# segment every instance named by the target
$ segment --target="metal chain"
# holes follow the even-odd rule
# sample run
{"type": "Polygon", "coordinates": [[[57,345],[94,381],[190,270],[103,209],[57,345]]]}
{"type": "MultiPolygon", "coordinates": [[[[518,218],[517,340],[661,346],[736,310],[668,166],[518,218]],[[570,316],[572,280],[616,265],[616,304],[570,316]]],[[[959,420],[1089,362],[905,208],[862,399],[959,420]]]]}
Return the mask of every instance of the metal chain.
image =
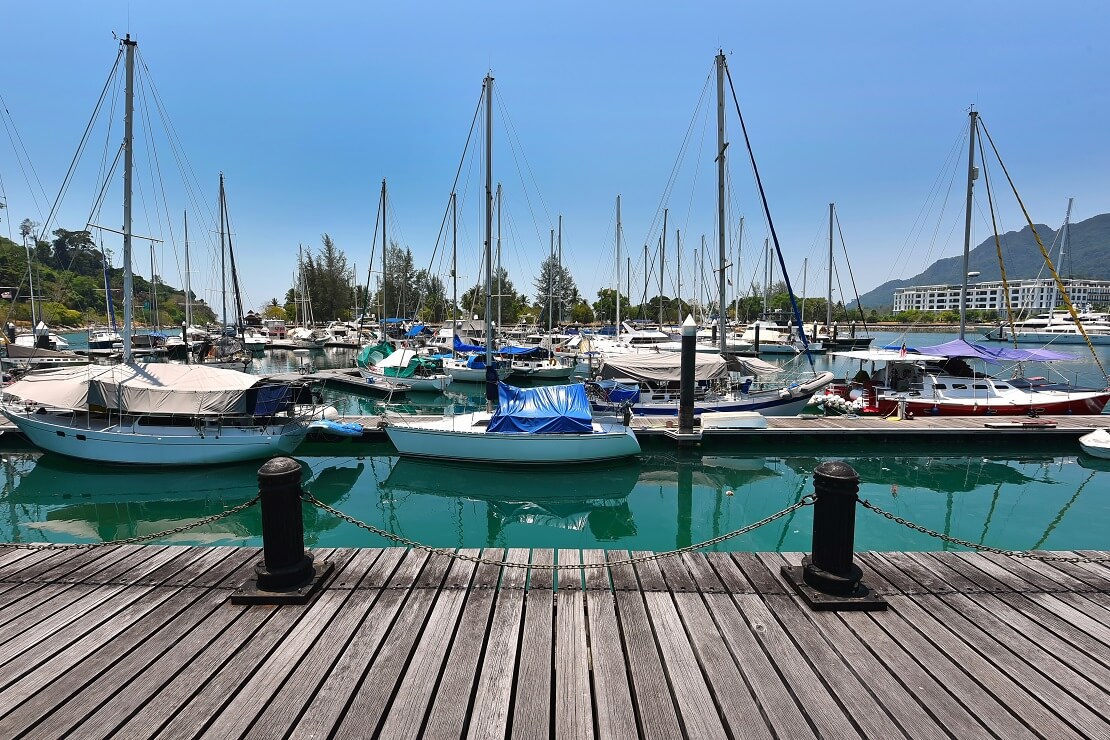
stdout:
{"type": "Polygon", "coordinates": [[[239,513],[257,504],[260,500],[260,495],[256,494],[254,498],[232,508],[182,526],[156,533],[137,536],[120,540],[86,543],[70,543],[66,544],[56,543],[4,543],[3,547],[10,547],[20,549],[53,550],[92,549],[109,546],[136,544],[186,532],[204,525],[210,524],[239,513]]]}
{"type": "Polygon", "coordinates": [[[527,568],[552,571],[599,568],[636,564],[675,556],[709,547],[757,529],[814,502],[816,497],[811,493],[784,509],[739,529],[702,542],[683,547],[675,550],[632,558],[597,563],[567,564],[543,564],[511,562],[467,555],[449,549],[432,547],[384,530],[359,520],[332,507],[306,492],[301,499],[355,526],[402,545],[434,554],[475,563],[508,568],[527,568]]]}
{"type": "Polygon", "coordinates": [[[886,511],[864,499],[857,499],[858,503],[865,508],[873,511],[894,522],[932,537],[951,543],[979,551],[1020,558],[1043,561],[1077,563],[1089,563],[1110,562],[1110,557],[1086,557],[1051,555],[1042,555],[1027,551],[1020,551],[998,548],[968,541],[929,529],[886,511]]]}

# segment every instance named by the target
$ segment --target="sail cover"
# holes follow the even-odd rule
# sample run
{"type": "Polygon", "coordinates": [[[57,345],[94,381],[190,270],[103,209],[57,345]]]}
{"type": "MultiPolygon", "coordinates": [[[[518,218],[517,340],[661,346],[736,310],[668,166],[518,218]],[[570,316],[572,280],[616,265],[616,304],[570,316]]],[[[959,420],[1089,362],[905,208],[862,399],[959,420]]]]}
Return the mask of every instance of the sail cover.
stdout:
{"type": "MultiPolygon", "coordinates": [[[[661,352],[657,354],[634,354],[614,356],[605,359],[599,371],[600,377],[606,379],[630,379],[645,382],[680,382],[681,352],[661,352]]],[[[695,380],[710,380],[729,377],[727,363],[720,355],[697,353],[695,357],[695,380]]]]}
{"type": "Polygon", "coordinates": [[[81,410],[96,406],[132,414],[191,414],[208,415],[250,413],[253,409],[248,408],[248,391],[258,383],[259,377],[240,372],[197,365],[179,365],[163,363],[105,366],[89,366],[30,373],[6,389],[7,393],[23,400],[59,408],[81,410]]]}
{"type": "Polygon", "coordinates": [[[581,384],[525,388],[521,388],[499,383],[499,406],[489,422],[487,432],[540,434],[563,433],[592,433],[592,419],[585,387],[581,384]]]}

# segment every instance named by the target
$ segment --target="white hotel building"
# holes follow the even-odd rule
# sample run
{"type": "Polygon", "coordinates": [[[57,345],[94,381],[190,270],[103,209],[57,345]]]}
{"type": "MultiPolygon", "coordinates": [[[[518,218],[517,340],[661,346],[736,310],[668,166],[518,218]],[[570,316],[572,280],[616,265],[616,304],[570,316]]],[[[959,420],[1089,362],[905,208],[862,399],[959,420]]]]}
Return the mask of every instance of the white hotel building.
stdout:
{"type": "MultiPolygon", "coordinates": [[[[959,311],[961,286],[957,285],[904,286],[895,290],[893,300],[893,311],[919,310],[928,312],[959,311]]],[[[1048,278],[1008,281],[1012,308],[1016,313],[1032,314],[1050,311],[1063,304],[1054,280],[1048,278]]],[[[1063,279],[1070,301],[1079,309],[1087,306],[1102,307],[1110,305],[1110,281],[1078,279],[1063,279]]],[[[1006,306],[1001,280],[968,283],[966,306],[968,310],[1005,312],[1006,306]]]]}

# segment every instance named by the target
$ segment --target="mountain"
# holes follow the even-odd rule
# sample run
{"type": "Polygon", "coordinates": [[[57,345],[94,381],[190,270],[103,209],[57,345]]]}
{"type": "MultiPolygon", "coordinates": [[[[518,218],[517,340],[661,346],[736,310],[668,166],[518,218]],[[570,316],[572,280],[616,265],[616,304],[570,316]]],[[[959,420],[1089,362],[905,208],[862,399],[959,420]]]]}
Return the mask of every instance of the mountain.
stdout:
{"type": "MultiPolygon", "coordinates": [[[[1110,214],[1101,214],[1083,221],[1070,224],[1069,243],[1064,265],[1059,264],[1059,244],[1050,250],[1050,255],[1061,277],[1068,277],[1110,280],[1110,260],[1106,259],[1110,251],[1110,214]]],[[[961,284],[963,270],[962,255],[939,259],[924,271],[908,279],[889,281],[860,297],[860,303],[867,308],[892,305],[895,288],[917,285],[961,284]]],[[[1000,236],[1008,281],[1050,276],[1029,226],[1017,231],[1011,231],[1000,236]]],[[[1002,279],[993,234],[969,252],[969,270],[981,273],[975,281],[988,281],[1002,279]]],[[[1043,224],[1036,224],[1036,230],[1047,250],[1057,236],[1055,230],[1043,224]]]]}

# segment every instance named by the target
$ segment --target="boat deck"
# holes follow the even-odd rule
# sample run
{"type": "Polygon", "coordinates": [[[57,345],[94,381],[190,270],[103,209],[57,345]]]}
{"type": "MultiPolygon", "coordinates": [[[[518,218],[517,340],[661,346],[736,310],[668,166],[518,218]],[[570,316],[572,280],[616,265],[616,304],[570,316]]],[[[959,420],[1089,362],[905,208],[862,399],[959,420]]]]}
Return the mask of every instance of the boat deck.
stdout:
{"type": "MultiPolygon", "coordinates": [[[[316,600],[305,606],[232,606],[227,597],[247,579],[259,554],[257,549],[118,546],[90,550],[36,551],[0,546],[0,655],[0,737],[170,737],[414,737],[903,738],[1110,738],[1110,569],[1104,564],[1030,561],[963,553],[870,553],[859,556],[867,583],[890,603],[882,612],[813,612],[783,583],[778,568],[798,555],[715,553],[581,571],[502,569],[399,548],[317,550],[337,568],[316,600]]],[[[625,558],[625,551],[483,550],[483,555],[519,562],[577,564],[625,558]]]]}

